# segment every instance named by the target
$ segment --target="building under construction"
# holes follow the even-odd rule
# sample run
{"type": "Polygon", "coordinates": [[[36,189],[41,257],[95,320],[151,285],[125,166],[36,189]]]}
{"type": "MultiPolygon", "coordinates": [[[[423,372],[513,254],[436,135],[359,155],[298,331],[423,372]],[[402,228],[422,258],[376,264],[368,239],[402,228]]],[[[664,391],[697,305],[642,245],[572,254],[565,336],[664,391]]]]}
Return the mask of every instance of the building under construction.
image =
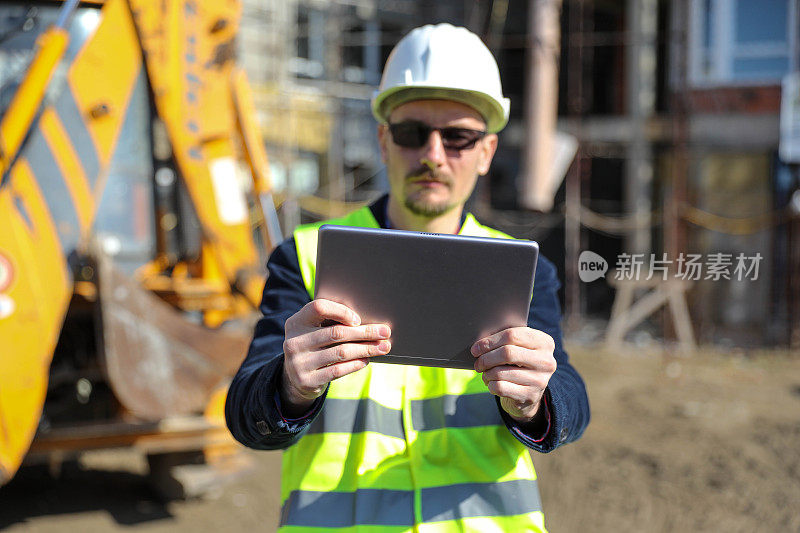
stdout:
{"type": "MultiPolygon", "coordinates": [[[[800,251],[797,245],[798,177],[791,156],[779,156],[779,145],[792,143],[791,127],[781,136],[781,101],[787,101],[784,79],[798,69],[798,0],[629,0],[625,1],[567,0],[453,2],[356,0],[333,2],[298,0],[290,2],[246,2],[239,52],[256,86],[256,97],[274,181],[283,203],[280,211],[285,231],[303,221],[335,214],[378,196],[386,185],[368,104],[391,46],[410,29],[424,23],[448,22],[466,26],[483,37],[498,59],[505,92],[512,102],[510,124],[500,135],[500,147],[489,176],[481,182],[470,206],[485,221],[514,235],[538,240],[561,270],[569,331],[575,332],[590,319],[609,320],[616,299],[617,337],[636,331],[654,336],[731,346],[798,345],[800,251]],[[578,277],[578,256],[584,250],[592,250],[607,261],[612,271],[604,278],[584,284],[578,277]],[[612,282],[629,255],[640,262],[642,283],[612,282]],[[683,277],[681,285],[644,283],[655,268],[661,279],[683,277]],[[686,278],[683,261],[692,256],[706,268],[686,278]],[[558,109],[555,135],[548,123],[548,108],[558,109]],[[737,270],[737,258],[750,260],[747,272],[737,270]]],[[[791,106],[784,106],[784,123],[791,120],[791,106]]]]}

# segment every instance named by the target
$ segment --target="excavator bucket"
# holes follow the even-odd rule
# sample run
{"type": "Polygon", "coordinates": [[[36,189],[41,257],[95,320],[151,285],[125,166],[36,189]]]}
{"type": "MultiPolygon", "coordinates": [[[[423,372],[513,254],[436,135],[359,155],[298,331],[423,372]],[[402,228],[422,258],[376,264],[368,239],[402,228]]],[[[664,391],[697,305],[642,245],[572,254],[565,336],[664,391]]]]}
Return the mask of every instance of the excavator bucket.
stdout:
{"type": "Polygon", "coordinates": [[[213,330],[187,320],[185,316],[115,268],[111,260],[99,252],[96,256],[104,346],[104,361],[108,379],[116,397],[129,412],[142,420],[154,420],[203,411],[212,392],[227,383],[244,357],[249,341],[250,332],[244,329],[230,330],[223,329],[213,330]]]}

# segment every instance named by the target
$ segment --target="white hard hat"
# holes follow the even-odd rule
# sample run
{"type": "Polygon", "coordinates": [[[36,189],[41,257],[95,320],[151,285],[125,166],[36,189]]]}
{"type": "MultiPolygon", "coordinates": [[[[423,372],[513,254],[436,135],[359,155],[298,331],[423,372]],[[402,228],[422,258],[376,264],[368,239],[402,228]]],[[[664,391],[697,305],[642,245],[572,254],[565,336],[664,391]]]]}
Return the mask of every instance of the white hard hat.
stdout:
{"type": "Polygon", "coordinates": [[[487,123],[487,129],[491,134],[500,131],[508,122],[510,102],[508,98],[503,97],[499,71],[494,57],[477,35],[462,27],[456,27],[446,24],[428,25],[414,29],[395,46],[388,58],[379,87],[372,97],[372,113],[378,121],[385,124],[391,111],[400,105],[413,100],[428,99],[442,99],[456,101],[467,105],[478,111],[487,123]]]}

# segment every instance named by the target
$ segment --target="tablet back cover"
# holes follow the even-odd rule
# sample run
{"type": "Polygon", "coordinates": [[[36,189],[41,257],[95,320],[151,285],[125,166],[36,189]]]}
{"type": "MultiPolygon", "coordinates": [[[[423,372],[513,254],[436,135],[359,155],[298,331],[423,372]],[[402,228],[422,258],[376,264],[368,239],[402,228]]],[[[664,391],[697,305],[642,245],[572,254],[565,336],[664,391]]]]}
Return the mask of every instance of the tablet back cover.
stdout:
{"type": "Polygon", "coordinates": [[[538,244],[531,241],[511,240],[325,225],[320,228],[317,255],[315,296],[345,304],[359,314],[363,323],[388,323],[392,329],[392,349],[388,355],[375,357],[370,361],[428,366],[473,369],[474,359],[469,349],[476,340],[509,327],[526,325],[538,253],[538,244]]]}

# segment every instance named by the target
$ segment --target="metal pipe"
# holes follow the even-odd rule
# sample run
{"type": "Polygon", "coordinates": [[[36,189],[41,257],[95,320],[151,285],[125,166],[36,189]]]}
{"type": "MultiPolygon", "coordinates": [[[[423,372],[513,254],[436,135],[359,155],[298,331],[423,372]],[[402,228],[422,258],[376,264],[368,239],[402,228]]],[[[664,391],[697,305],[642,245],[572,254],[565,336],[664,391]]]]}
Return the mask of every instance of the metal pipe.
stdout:
{"type": "Polygon", "coordinates": [[[527,208],[542,211],[549,211],[553,205],[553,198],[551,180],[557,112],[558,88],[558,73],[560,50],[560,22],[561,0],[530,0],[529,5],[529,15],[528,19],[529,35],[525,118],[526,118],[526,142],[524,160],[521,197],[522,203],[527,208]]]}
{"type": "Polygon", "coordinates": [[[58,17],[55,24],[56,27],[66,29],[67,24],[69,23],[79,3],[79,0],[66,0],[59,12],[58,17]]]}

